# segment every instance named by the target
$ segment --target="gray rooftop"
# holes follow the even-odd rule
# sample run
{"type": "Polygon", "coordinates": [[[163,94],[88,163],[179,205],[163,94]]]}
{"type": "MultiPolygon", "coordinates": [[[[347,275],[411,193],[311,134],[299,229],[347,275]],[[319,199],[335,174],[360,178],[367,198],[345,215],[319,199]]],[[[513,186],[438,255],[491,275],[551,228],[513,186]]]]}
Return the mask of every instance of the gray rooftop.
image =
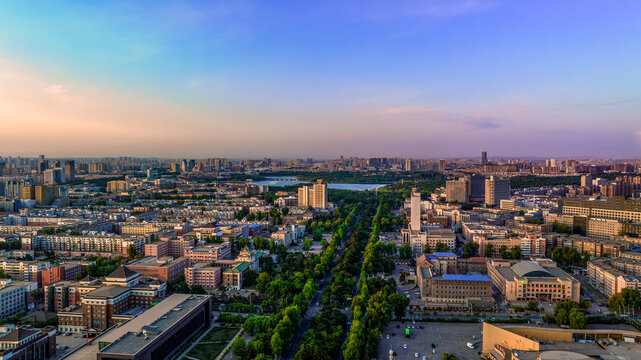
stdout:
{"type": "MultiPolygon", "coordinates": [[[[175,294],[148,310],[144,313],[121,326],[126,332],[114,341],[108,346],[102,349],[100,352],[110,354],[127,354],[132,355],[137,353],[153,342],[160,335],[208,299],[211,296],[205,295],[187,295],[186,299],[184,294],[175,294]],[[170,301],[166,306],[162,306],[164,301],[170,301]],[[171,298],[177,295],[183,296],[171,298]]],[[[101,342],[108,342],[108,338],[99,340],[101,342]]]]}
{"type": "Polygon", "coordinates": [[[173,294],[151,308],[136,317],[121,325],[115,327],[101,335],[95,338],[91,345],[86,345],[71,353],[63,359],[74,360],[78,360],[95,359],[97,352],[113,354],[134,354],[138,352],[153,341],[158,335],[148,333],[148,339],[145,340],[144,335],[136,336],[145,326],[155,326],[159,333],[169,328],[190,311],[211,297],[207,295],[173,294]],[[99,351],[99,343],[109,343],[111,344],[99,351]],[[180,307],[180,311],[172,311],[175,307],[180,307]]]}
{"type": "Polygon", "coordinates": [[[120,286],[104,286],[89,292],[83,296],[83,298],[92,299],[100,299],[113,298],[118,296],[130,290],[132,288],[120,286]]]}

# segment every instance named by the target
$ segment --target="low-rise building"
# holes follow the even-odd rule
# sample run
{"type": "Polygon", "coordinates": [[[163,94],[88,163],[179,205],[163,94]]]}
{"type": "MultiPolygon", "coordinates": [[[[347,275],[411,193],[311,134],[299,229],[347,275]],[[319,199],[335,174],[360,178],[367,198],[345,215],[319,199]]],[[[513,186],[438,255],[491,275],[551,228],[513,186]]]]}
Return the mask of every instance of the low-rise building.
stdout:
{"type": "Polygon", "coordinates": [[[213,261],[217,261],[221,259],[231,259],[231,243],[225,242],[221,244],[210,244],[199,246],[187,248],[184,251],[184,256],[188,259],[190,263],[199,262],[205,262],[209,263],[213,261]]]}
{"type": "Polygon", "coordinates": [[[56,328],[52,326],[48,326],[40,329],[29,327],[18,327],[4,334],[0,335],[0,359],[5,360],[37,360],[53,358],[56,354],[56,328]]]}
{"type": "Polygon", "coordinates": [[[620,292],[626,288],[641,289],[641,278],[637,276],[626,273],[612,266],[610,260],[605,258],[599,258],[588,262],[587,271],[588,269],[588,279],[595,287],[595,288],[608,297],[620,292]]]}
{"type": "Polygon", "coordinates": [[[501,260],[488,260],[487,266],[488,270],[488,275],[504,296],[507,301],[526,301],[530,300],[551,301],[555,302],[568,300],[579,301],[580,295],[580,283],[570,275],[557,267],[553,261],[545,259],[536,259],[535,261],[501,260]]]}
{"type": "Polygon", "coordinates": [[[184,275],[186,283],[191,287],[199,285],[206,289],[216,289],[222,284],[222,268],[215,266],[209,266],[205,263],[198,263],[184,269],[184,275]]]}
{"type": "Polygon", "coordinates": [[[31,306],[33,306],[29,295],[38,288],[37,282],[22,281],[7,279],[0,279],[0,319],[13,316],[22,311],[26,311],[31,306]]]}
{"type": "Polygon", "coordinates": [[[65,358],[69,360],[80,360],[95,359],[99,360],[120,359],[126,360],[143,359],[168,359],[173,357],[197,334],[210,327],[212,319],[212,305],[211,296],[207,295],[173,294],[160,302],[156,305],[133,319],[100,335],[74,351],[65,358]]]}
{"type": "Polygon", "coordinates": [[[179,276],[183,274],[184,269],[188,266],[189,260],[185,257],[180,257],[175,259],[169,256],[161,257],[160,258],[148,256],[140,259],[134,260],[124,266],[144,276],[148,276],[155,279],[165,282],[172,282],[177,280],[179,276]]]}

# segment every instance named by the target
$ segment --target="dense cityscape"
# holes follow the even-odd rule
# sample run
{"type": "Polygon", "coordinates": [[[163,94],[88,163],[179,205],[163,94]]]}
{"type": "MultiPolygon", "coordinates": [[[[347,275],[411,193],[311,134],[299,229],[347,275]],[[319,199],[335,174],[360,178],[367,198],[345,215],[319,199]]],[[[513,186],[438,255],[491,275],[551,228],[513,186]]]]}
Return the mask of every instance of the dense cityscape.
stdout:
{"type": "Polygon", "coordinates": [[[0,360],[641,360],[641,0],[567,0],[563,1],[457,0],[172,0],[0,1],[0,360]]]}
{"type": "Polygon", "coordinates": [[[274,160],[203,159],[91,158],[5,157],[0,159],[1,302],[3,359],[173,358],[202,359],[339,359],[435,357],[452,358],[555,358],[561,350],[589,356],[637,354],[641,325],[635,318],[641,304],[641,162],[633,160],[581,159],[522,160],[493,158],[483,151],[479,158],[443,159],[361,158],[274,160]]]}

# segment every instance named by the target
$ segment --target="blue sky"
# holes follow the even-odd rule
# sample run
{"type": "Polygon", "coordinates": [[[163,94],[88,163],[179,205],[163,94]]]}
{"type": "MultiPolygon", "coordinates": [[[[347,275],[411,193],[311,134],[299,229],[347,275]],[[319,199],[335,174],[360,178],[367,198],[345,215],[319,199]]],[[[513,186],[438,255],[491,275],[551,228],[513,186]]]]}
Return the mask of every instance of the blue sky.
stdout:
{"type": "Polygon", "coordinates": [[[5,1],[0,3],[0,122],[9,140],[0,143],[0,152],[8,154],[64,156],[97,155],[273,157],[398,156],[423,158],[477,155],[483,149],[494,155],[525,156],[637,157],[641,148],[641,2],[578,1],[484,1],[480,0],[262,1],[232,1],[121,1],[85,2],[5,1]]]}

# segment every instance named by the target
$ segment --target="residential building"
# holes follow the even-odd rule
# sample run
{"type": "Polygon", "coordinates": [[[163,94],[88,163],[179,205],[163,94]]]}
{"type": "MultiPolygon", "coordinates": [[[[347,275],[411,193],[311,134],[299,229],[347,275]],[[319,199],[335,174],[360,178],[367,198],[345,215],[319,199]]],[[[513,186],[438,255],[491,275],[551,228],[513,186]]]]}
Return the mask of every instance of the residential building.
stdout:
{"type": "Polygon", "coordinates": [[[135,260],[123,266],[138,273],[141,275],[150,277],[165,282],[173,282],[177,280],[179,276],[183,274],[184,269],[188,266],[189,262],[188,258],[184,257],[174,258],[169,256],[161,257],[156,257],[148,256],[143,258],[135,260]]]}
{"type": "MultiPolygon", "coordinates": [[[[140,274],[122,266],[107,276],[104,281],[90,281],[85,284],[84,293],[80,295],[81,300],[75,307],[67,304],[55,304],[63,306],[63,310],[58,310],[59,324],[60,331],[76,333],[92,333],[104,331],[116,324],[125,323],[147,309],[160,298],[164,297],[166,289],[166,283],[157,281],[148,283],[141,283],[140,274]]],[[[48,288],[45,288],[46,295],[51,292],[48,288]]],[[[51,302],[59,301],[64,299],[52,299],[51,302]]]]}
{"type": "Polygon", "coordinates": [[[328,207],[327,184],[322,181],[324,180],[318,179],[316,183],[311,186],[303,186],[298,189],[298,207],[310,207],[317,209],[324,209],[328,207]]]}
{"type": "Polygon", "coordinates": [[[48,326],[41,329],[33,328],[29,326],[22,326],[13,329],[13,330],[0,335],[0,359],[5,360],[42,360],[56,357],[56,335],[57,331],[55,326],[48,326]]]}
{"type": "Polygon", "coordinates": [[[27,310],[30,305],[33,306],[30,300],[29,294],[38,288],[37,282],[25,281],[18,281],[10,279],[0,279],[0,319],[5,319],[3,318],[14,316],[19,312],[27,310]]]}
{"type": "MultiPolygon", "coordinates": [[[[111,258],[121,255],[127,255],[127,251],[130,245],[134,245],[137,253],[143,253],[143,247],[145,242],[145,238],[140,236],[121,236],[110,234],[104,234],[102,235],[41,235],[35,236],[30,239],[30,248],[37,253],[41,253],[53,252],[60,255],[67,256],[78,256],[83,257],[92,255],[111,258]]],[[[23,238],[23,246],[26,238],[23,238]]]]}
{"type": "Polygon", "coordinates": [[[188,259],[190,263],[199,262],[204,262],[209,263],[213,261],[217,261],[221,259],[231,259],[231,243],[225,242],[221,244],[210,244],[199,246],[186,248],[184,251],[184,256],[188,259]]]}
{"type": "Polygon", "coordinates": [[[149,243],[144,245],[144,256],[160,257],[169,256],[169,243],[166,241],[154,241],[156,242],[149,243]]]}
{"type": "Polygon", "coordinates": [[[608,297],[620,292],[626,288],[637,289],[641,289],[641,277],[625,273],[616,268],[610,263],[609,259],[601,258],[589,261],[587,266],[588,274],[588,279],[595,287],[595,288],[608,297]]]}
{"type": "Polygon", "coordinates": [[[197,263],[184,269],[184,275],[186,283],[191,287],[199,285],[206,289],[216,289],[222,284],[222,267],[210,266],[206,263],[197,263]]]}
{"type": "Polygon", "coordinates": [[[61,281],[72,281],[76,279],[76,277],[83,275],[83,264],[79,262],[70,262],[61,264],[42,271],[42,279],[41,283],[43,288],[48,285],[61,281]]]}

